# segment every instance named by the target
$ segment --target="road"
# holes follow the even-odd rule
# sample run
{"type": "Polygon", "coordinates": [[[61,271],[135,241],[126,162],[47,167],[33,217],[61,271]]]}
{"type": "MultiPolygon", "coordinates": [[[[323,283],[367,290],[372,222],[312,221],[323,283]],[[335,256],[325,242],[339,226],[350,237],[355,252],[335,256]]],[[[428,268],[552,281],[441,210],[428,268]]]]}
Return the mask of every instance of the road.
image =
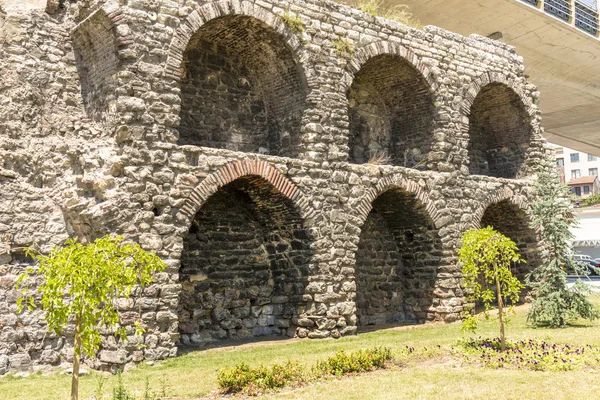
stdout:
{"type": "MultiPolygon", "coordinates": [[[[598,292],[600,292],[600,276],[593,275],[593,276],[580,277],[587,284],[592,287],[593,291],[598,292]]],[[[579,277],[571,275],[567,275],[567,287],[571,287],[573,284],[579,277]]]]}

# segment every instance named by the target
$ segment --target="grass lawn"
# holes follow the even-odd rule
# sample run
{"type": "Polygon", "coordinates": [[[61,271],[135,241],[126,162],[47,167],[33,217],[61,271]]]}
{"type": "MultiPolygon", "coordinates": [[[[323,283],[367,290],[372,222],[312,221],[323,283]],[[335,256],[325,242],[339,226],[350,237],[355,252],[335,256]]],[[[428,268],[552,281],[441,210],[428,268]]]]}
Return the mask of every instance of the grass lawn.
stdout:
{"type": "MultiPolygon", "coordinates": [[[[459,359],[446,353],[430,358],[410,360],[407,364],[369,373],[321,382],[298,388],[288,388],[263,398],[326,399],[398,399],[485,399],[490,398],[513,399],[588,399],[600,397],[600,378],[597,370],[586,370],[559,372],[541,372],[505,369],[492,369],[463,364],[459,359]]],[[[216,377],[221,368],[245,362],[250,365],[283,363],[290,359],[309,365],[340,350],[352,350],[380,345],[384,345],[398,351],[408,345],[417,348],[442,346],[446,350],[460,338],[468,335],[461,332],[459,323],[444,325],[430,325],[385,329],[336,340],[287,340],[248,344],[193,352],[149,366],[145,365],[122,375],[125,387],[132,392],[142,393],[147,379],[152,390],[160,392],[165,389],[169,399],[187,399],[218,396],[216,377]]],[[[562,329],[545,329],[528,327],[525,322],[525,308],[521,308],[508,327],[507,336],[510,340],[537,339],[560,343],[600,347],[600,321],[585,323],[562,329]]],[[[53,373],[45,376],[36,374],[26,378],[0,377],[0,400],[27,399],[69,399],[70,377],[53,373]]],[[[81,399],[90,399],[98,384],[99,374],[93,374],[80,378],[81,399]]],[[[482,336],[497,336],[497,326],[492,322],[483,321],[478,332],[482,336]]],[[[105,395],[109,395],[118,380],[113,376],[107,376],[103,386],[105,395]]]]}

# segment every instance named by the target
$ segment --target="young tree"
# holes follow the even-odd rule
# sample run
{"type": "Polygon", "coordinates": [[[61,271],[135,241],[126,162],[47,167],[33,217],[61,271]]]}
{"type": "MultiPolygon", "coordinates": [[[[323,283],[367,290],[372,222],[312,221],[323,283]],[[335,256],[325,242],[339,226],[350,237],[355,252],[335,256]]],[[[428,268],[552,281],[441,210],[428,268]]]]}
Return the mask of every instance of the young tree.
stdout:
{"type": "Polygon", "coordinates": [[[551,327],[563,327],[571,320],[580,317],[586,319],[593,320],[599,317],[598,310],[588,301],[587,297],[590,293],[590,288],[578,279],[572,288],[568,289],[565,268],[570,265],[576,270],[582,270],[570,259],[573,252],[571,245],[573,236],[569,228],[577,223],[576,219],[572,218],[573,208],[570,189],[558,179],[557,171],[551,158],[547,158],[540,165],[536,187],[537,200],[533,203],[532,212],[532,226],[540,236],[543,244],[542,255],[543,263],[532,271],[527,277],[527,283],[532,289],[532,293],[535,299],[528,313],[527,320],[536,325],[547,325],[551,327]]]}
{"type": "MultiPolygon", "coordinates": [[[[510,271],[511,265],[523,261],[514,242],[491,227],[480,229],[471,229],[464,233],[462,245],[458,252],[459,262],[463,264],[462,270],[465,287],[469,293],[468,300],[473,302],[482,301],[485,307],[485,316],[489,319],[489,312],[495,297],[497,305],[500,329],[501,349],[505,351],[505,320],[512,309],[512,304],[507,310],[506,306],[508,302],[516,303],[519,298],[519,293],[524,287],[510,271]]],[[[463,322],[463,329],[475,331],[477,327],[477,320],[471,312],[468,309],[463,322]]]]}
{"type": "MultiPolygon", "coordinates": [[[[119,323],[119,315],[113,303],[116,298],[129,298],[137,284],[143,287],[152,282],[152,274],[165,268],[164,262],[155,254],[146,252],[137,244],[124,244],[122,237],[106,236],[86,245],[78,243],[76,239],[68,239],[63,247],[56,247],[47,255],[36,254],[29,250],[29,254],[40,263],[37,269],[31,268],[18,278],[17,287],[22,286],[34,273],[43,276],[43,282],[36,291],[40,296],[39,304],[45,312],[45,320],[49,329],[60,335],[69,322],[75,325],[71,399],[78,400],[79,365],[82,352],[93,358],[101,343],[101,337],[98,331],[99,325],[110,329],[119,323]]],[[[19,311],[23,310],[25,302],[31,311],[37,306],[32,293],[25,292],[26,296],[19,299],[19,311]]],[[[115,335],[125,341],[126,333],[124,326],[116,329],[115,335]]],[[[144,333],[141,325],[136,322],[136,334],[144,333]]]]}

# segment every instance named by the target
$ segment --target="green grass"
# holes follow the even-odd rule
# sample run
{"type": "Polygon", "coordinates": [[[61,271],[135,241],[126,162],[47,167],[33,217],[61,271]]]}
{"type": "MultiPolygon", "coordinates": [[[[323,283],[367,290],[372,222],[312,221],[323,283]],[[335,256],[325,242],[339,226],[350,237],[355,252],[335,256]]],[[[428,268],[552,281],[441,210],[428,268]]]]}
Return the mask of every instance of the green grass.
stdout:
{"type": "MultiPolygon", "coordinates": [[[[347,399],[424,398],[488,398],[492,396],[505,399],[514,398],[595,398],[600,387],[597,371],[542,372],[502,369],[496,370],[463,365],[448,355],[411,361],[402,366],[394,366],[389,369],[318,383],[295,389],[287,388],[266,398],[288,398],[309,399],[334,397],[347,399]]],[[[430,325],[415,327],[387,329],[335,340],[288,340],[265,343],[258,343],[193,352],[149,366],[144,365],[122,375],[127,390],[142,393],[148,376],[151,390],[158,392],[162,391],[161,379],[165,381],[166,391],[170,398],[183,399],[196,398],[216,393],[218,371],[245,361],[250,366],[298,361],[308,366],[333,354],[339,350],[355,350],[382,345],[398,351],[408,345],[416,348],[441,346],[449,349],[459,338],[469,336],[462,333],[459,323],[445,325],[430,325]]],[[[522,308],[508,325],[507,336],[510,340],[535,339],[580,345],[587,344],[600,347],[600,321],[579,324],[562,329],[533,328],[525,324],[525,312],[522,308]]],[[[70,387],[70,377],[53,373],[46,376],[36,374],[27,378],[15,378],[11,376],[0,378],[0,399],[67,399],[70,387]]],[[[97,384],[97,373],[81,378],[81,399],[90,399],[97,384]]],[[[477,335],[497,336],[497,327],[493,322],[482,321],[477,335]]],[[[104,386],[104,394],[110,394],[117,381],[116,377],[108,376],[104,386]]]]}

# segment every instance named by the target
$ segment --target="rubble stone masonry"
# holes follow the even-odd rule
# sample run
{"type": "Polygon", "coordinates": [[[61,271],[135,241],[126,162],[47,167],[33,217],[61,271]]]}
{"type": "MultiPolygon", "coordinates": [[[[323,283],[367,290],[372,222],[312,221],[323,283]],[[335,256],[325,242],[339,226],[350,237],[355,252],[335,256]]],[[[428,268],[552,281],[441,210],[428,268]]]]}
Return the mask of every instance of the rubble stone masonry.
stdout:
{"type": "Polygon", "coordinates": [[[72,328],[59,337],[47,332],[41,311],[16,313],[15,279],[32,263],[23,250],[34,245],[44,253],[73,235],[87,241],[109,233],[118,233],[163,257],[169,268],[150,286],[116,302],[131,339],[121,343],[107,334],[97,358],[86,362],[93,368],[109,369],[129,363],[175,356],[179,346],[202,347],[220,340],[272,335],[323,338],[355,334],[360,326],[390,323],[416,323],[457,320],[465,302],[455,253],[464,230],[490,224],[517,241],[531,268],[536,262],[537,237],[527,227],[534,166],[544,152],[537,90],[523,75],[523,60],[511,46],[477,35],[465,37],[431,26],[418,30],[326,0],[148,0],[72,2],[5,1],[0,4],[0,373],[68,363],[72,358],[72,328]],[[140,318],[147,330],[138,347],[133,325],[140,318]]]}

